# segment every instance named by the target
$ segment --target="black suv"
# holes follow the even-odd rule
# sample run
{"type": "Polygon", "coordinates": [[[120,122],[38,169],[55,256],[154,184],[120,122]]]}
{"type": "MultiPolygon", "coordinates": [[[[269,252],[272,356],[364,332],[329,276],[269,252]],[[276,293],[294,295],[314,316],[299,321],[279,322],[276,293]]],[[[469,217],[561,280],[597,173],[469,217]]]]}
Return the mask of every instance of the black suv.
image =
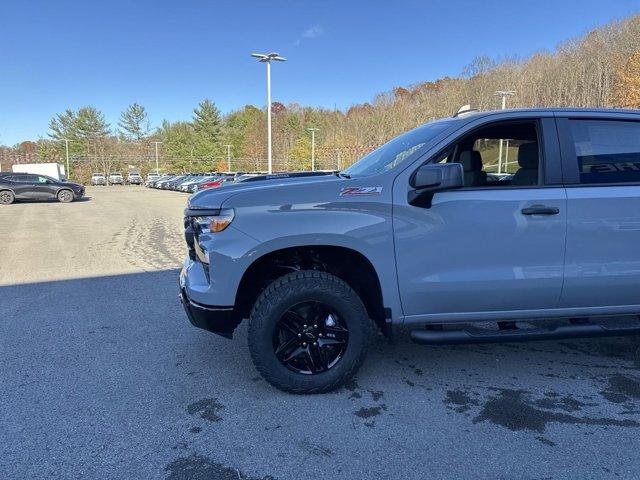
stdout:
{"type": "Polygon", "coordinates": [[[62,181],[43,175],[23,173],[0,174],[0,204],[8,205],[17,200],[52,200],[56,199],[63,203],[68,203],[82,198],[84,194],[85,190],[83,185],[70,182],[62,181]]]}

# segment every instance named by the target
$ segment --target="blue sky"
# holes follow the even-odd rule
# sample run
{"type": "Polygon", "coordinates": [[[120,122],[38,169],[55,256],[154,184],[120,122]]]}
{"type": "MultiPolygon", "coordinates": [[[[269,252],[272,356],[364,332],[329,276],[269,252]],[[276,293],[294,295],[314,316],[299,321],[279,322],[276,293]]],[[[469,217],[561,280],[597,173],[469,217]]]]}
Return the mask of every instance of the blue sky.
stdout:
{"type": "Polygon", "coordinates": [[[0,143],[8,145],[46,135],[49,119],[66,108],[92,105],[102,110],[114,126],[121,110],[134,101],[147,107],[153,127],[164,118],[172,120],[189,119],[194,106],[205,97],[212,99],[224,113],[248,104],[265,105],[265,70],[248,55],[254,51],[275,51],[288,58],[286,63],[273,65],[273,100],[339,109],[369,100],[377,93],[396,87],[457,74],[476,56],[486,54],[492,57],[525,56],[542,49],[552,49],[560,42],[583,33],[596,26],[640,11],[640,0],[523,1],[483,0],[361,1],[283,0],[243,1],[183,0],[179,1],[147,0],[126,1],[4,0],[0,4],[0,143]]]}

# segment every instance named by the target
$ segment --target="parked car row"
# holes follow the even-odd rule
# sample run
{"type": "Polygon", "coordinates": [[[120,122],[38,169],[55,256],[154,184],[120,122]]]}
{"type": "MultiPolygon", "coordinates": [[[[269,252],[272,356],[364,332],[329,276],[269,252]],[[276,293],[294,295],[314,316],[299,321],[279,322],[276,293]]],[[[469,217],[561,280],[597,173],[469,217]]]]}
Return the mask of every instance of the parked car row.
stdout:
{"type": "Polygon", "coordinates": [[[203,190],[211,189],[246,182],[252,182],[256,181],[305,176],[318,176],[334,174],[336,172],[330,171],[317,171],[313,172],[288,172],[269,174],[264,172],[256,173],[245,173],[241,172],[225,173],[195,173],[175,175],[177,174],[149,175],[145,184],[147,187],[163,190],[171,190],[189,193],[194,193],[203,190]]]}
{"type": "Polygon", "coordinates": [[[93,173],[91,177],[91,185],[95,186],[116,185],[123,185],[127,183],[134,185],[140,185],[143,183],[143,179],[140,173],[136,171],[130,171],[125,181],[125,179],[121,172],[112,172],[107,176],[102,173],[93,173]]]}
{"type": "MultiPolygon", "coordinates": [[[[83,185],[43,175],[24,173],[1,172],[0,177],[0,204],[10,204],[20,200],[47,200],[52,199],[65,203],[83,198],[85,189],[83,185]]],[[[328,171],[317,171],[315,172],[292,172],[271,174],[261,173],[198,173],[177,175],[173,174],[149,174],[145,183],[150,188],[179,191],[190,193],[239,183],[300,177],[327,175],[335,173],[328,171]]],[[[94,173],[91,178],[91,185],[108,185],[125,183],[121,174],[113,173],[106,177],[102,174],[94,173]]],[[[142,183],[142,177],[137,173],[131,173],[127,179],[127,183],[133,184],[142,183]]]]}
{"type": "Polygon", "coordinates": [[[189,193],[194,193],[199,190],[219,187],[228,182],[235,182],[243,175],[239,173],[223,173],[212,172],[208,173],[190,173],[175,175],[177,174],[166,174],[153,178],[149,177],[145,183],[147,187],[165,190],[171,190],[189,193]]]}

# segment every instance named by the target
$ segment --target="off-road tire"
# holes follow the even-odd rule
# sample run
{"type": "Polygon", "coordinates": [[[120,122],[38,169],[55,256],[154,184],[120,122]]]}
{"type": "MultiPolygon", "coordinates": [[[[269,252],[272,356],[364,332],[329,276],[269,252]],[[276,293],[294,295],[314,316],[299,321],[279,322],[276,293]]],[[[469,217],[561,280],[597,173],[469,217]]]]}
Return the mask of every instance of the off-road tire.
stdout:
{"type": "Polygon", "coordinates": [[[67,189],[63,189],[57,193],[57,200],[62,203],[69,203],[73,201],[74,197],[74,195],[72,191],[67,189]]]}
{"type": "Polygon", "coordinates": [[[296,394],[314,394],[328,392],[337,388],[353,376],[363,362],[372,330],[372,323],[361,300],[351,287],[341,279],[325,272],[308,270],[294,272],[281,277],[271,283],[261,294],[255,303],[250,316],[248,337],[249,349],[254,365],[265,380],[275,387],[283,391],[296,394]],[[349,331],[348,345],[343,357],[327,371],[311,375],[297,373],[289,369],[277,359],[273,346],[273,332],[282,314],[294,304],[311,300],[317,300],[331,306],[345,322],[349,331]]]}
{"type": "Polygon", "coordinates": [[[4,190],[0,191],[0,204],[4,205],[8,205],[14,203],[15,199],[15,195],[11,191],[7,190],[4,190]]]}

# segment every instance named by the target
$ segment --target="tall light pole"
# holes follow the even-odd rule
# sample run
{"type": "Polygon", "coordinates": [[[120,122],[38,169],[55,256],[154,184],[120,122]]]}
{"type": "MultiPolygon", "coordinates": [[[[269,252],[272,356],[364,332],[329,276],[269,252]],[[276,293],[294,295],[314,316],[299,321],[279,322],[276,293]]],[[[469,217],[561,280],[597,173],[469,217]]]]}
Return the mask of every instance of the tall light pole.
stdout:
{"type": "Polygon", "coordinates": [[[311,132],[312,139],[311,154],[311,167],[312,171],[315,171],[315,132],[320,130],[317,128],[307,128],[307,130],[311,132]]]}
{"type": "Polygon", "coordinates": [[[229,144],[224,146],[227,147],[227,156],[228,168],[228,172],[231,172],[231,149],[232,145],[229,144]]]}
{"type": "Polygon", "coordinates": [[[156,142],[151,142],[155,144],[155,154],[156,170],[156,174],[159,174],[159,168],[158,149],[158,144],[160,144],[163,142],[155,141],[156,142]]]}
{"type": "Polygon", "coordinates": [[[268,134],[267,132],[268,140],[268,173],[272,174],[272,145],[271,122],[271,73],[270,67],[271,61],[286,61],[286,59],[282,57],[277,53],[262,54],[256,53],[252,53],[251,56],[259,59],[259,62],[266,63],[267,69],[267,126],[268,134]]]}
{"type": "MultiPolygon", "coordinates": [[[[501,107],[503,111],[506,107],[506,98],[509,96],[514,96],[516,93],[516,91],[496,91],[493,96],[499,96],[502,98],[502,102],[501,107]]],[[[500,139],[499,145],[498,174],[502,173],[502,161],[503,143],[503,139],[500,139]]],[[[505,162],[505,173],[507,170],[507,166],[505,162]]],[[[508,149],[508,143],[507,146],[508,149]]]]}

